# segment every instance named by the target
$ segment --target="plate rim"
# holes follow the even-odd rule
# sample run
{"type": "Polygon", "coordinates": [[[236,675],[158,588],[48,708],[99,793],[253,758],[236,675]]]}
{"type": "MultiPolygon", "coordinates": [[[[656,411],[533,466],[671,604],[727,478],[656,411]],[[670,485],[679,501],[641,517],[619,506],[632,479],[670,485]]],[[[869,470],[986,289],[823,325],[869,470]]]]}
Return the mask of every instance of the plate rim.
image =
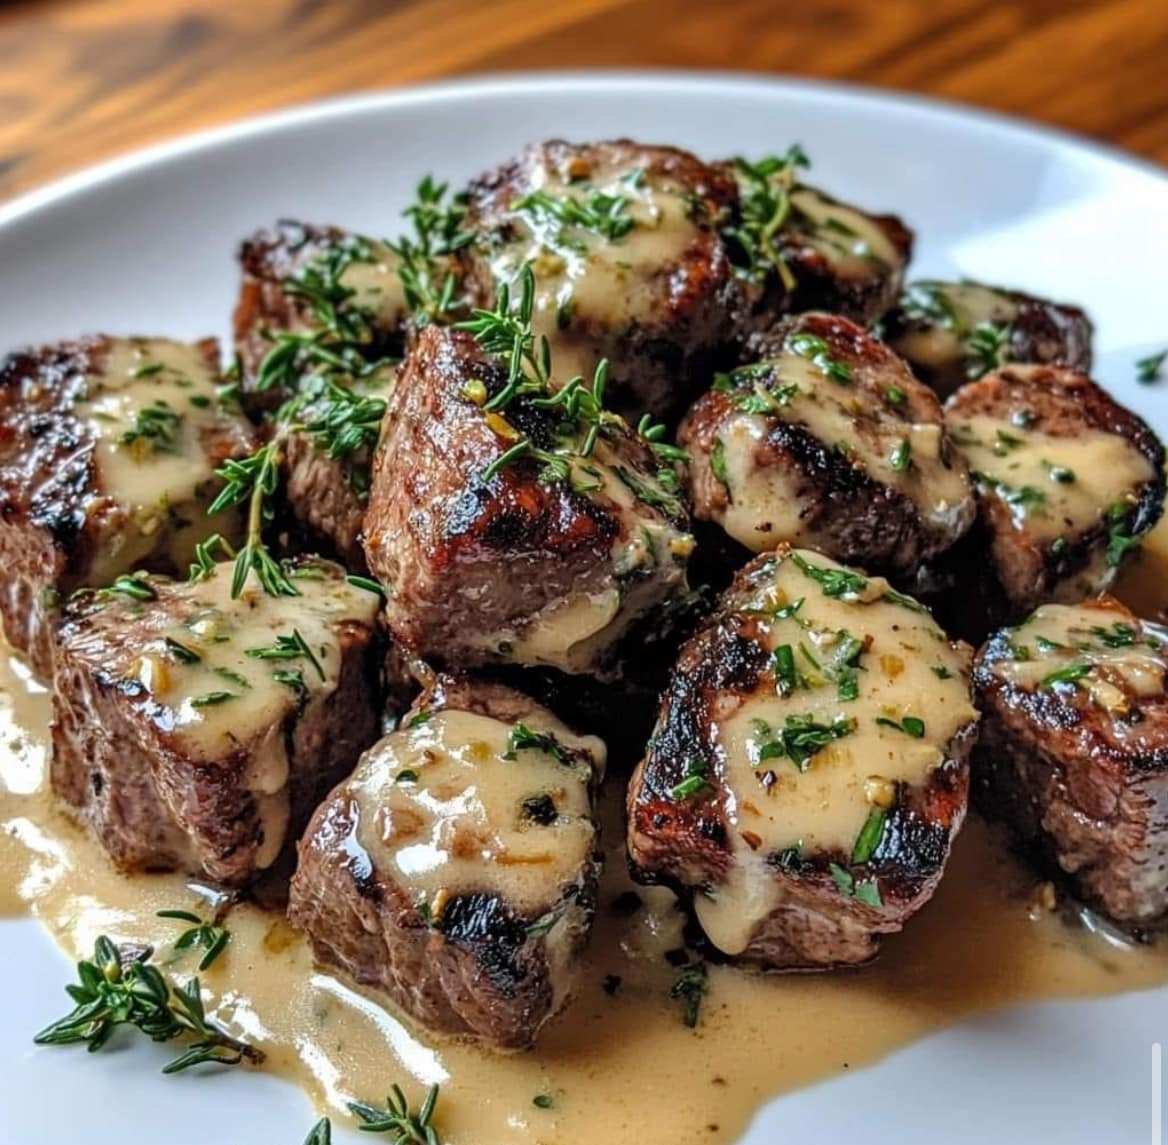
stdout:
{"type": "Polygon", "coordinates": [[[838,104],[865,104],[892,113],[940,122],[949,121],[1034,145],[1063,147],[1095,164],[1143,177],[1168,192],[1168,166],[1078,132],[950,98],[885,88],[843,80],[724,70],[653,68],[624,69],[585,68],[472,73],[461,77],[334,96],[292,104],[159,141],[82,168],[0,202],[0,229],[6,229],[41,211],[123,178],[197,153],[307,124],[386,110],[504,95],[561,93],[571,89],[599,93],[620,91],[657,92],[664,96],[697,89],[724,96],[792,98],[838,104]]]}

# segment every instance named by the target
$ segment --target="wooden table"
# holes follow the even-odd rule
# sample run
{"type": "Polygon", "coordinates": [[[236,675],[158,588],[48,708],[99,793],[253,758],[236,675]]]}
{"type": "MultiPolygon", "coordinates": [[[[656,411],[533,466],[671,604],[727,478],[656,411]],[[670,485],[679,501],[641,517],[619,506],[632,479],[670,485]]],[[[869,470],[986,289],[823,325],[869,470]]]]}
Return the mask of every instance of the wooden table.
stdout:
{"type": "Polygon", "coordinates": [[[718,68],[829,77],[955,98],[1068,127],[1168,163],[1168,0],[1020,0],[1004,5],[975,0],[423,0],[25,0],[0,2],[0,199],[101,159],[168,137],[319,96],[381,88],[472,72],[597,66],[718,68]]]}

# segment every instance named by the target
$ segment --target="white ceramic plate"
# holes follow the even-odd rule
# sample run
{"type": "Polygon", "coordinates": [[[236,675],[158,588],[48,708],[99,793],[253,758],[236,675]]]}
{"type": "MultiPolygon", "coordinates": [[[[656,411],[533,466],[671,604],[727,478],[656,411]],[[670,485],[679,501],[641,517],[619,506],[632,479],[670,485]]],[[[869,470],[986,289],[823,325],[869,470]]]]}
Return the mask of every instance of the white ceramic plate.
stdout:
{"type": "MultiPolygon", "coordinates": [[[[1168,434],[1162,390],[1136,385],[1133,361],[1168,343],[1168,178],[1159,170],[1077,139],[950,106],[838,87],[717,77],[608,75],[474,82],[312,106],[181,141],[79,175],[0,208],[0,349],[87,332],[226,336],[236,280],[233,251],[238,238],[282,215],[336,223],[377,234],[398,232],[397,216],[422,172],[460,181],[533,140],[553,136],[583,139],[622,136],[681,144],[709,157],[774,150],[799,140],[814,158],[814,180],[844,198],[901,214],[919,234],[914,275],[971,276],[1084,303],[1097,323],[1098,379],[1168,434]]],[[[939,1142],[1148,1143],[1159,1093],[1152,1043],[1168,1040],[1168,990],[1093,1002],[1034,1006],[967,1023],[894,1055],[881,1065],[775,1101],[760,1114],[747,1141],[939,1142]]],[[[215,1140],[251,1145],[301,1142],[312,1117],[299,1092],[265,1075],[231,1073],[214,1079],[159,1078],[149,1045],[80,1060],[73,1054],[34,1049],[29,1039],[59,1002],[67,967],[35,923],[3,922],[3,1004],[0,1010],[0,1140],[10,1143],[113,1145],[127,1140],[199,1145],[215,1140]]]]}

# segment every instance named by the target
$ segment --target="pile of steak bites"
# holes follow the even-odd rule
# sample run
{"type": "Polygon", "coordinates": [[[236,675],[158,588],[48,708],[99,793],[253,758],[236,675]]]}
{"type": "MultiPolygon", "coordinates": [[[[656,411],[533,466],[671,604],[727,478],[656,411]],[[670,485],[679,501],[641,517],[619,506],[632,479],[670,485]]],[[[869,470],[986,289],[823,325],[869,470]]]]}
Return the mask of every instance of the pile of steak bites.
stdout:
{"type": "Polygon", "coordinates": [[[677,148],[617,142],[536,144],[457,193],[426,178],[397,241],[285,220],[243,242],[233,367],[222,369],[216,344],[100,336],[12,353],[0,367],[0,540],[7,558],[0,607],[8,640],[54,688],[52,785],[126,872],[174,869],[243,889],[297,852],[287,908],[320,960],[433,1028],[504,1048],[524,1047],[569,999],[597,903],[600,850],[597,804],[611,748],[615,783],[627,783],[627,850],[634,878],[671,887],[691,916],[691,956],[780,971],[862,964],[934,893],[972,794],[1070,894],[1137,934],[1168,919],[1168,649],[1156,629],[1104,593],[1163,510],[1164,450],[1150,429],[1091,380],[1091,325],[1080,309],[973,282],[905,281],[913,234],[900,220],[838,201],[809,183],[804,152],[709,164],[677,148]]]}

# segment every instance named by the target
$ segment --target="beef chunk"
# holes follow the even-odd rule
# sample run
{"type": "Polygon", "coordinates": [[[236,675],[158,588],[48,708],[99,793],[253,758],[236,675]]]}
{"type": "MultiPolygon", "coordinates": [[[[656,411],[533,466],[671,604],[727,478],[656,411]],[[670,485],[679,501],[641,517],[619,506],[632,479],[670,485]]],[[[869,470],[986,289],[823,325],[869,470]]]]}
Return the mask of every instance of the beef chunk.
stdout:
{"type": "Polygon", "coordinates": [[[379,597],[347,583],[339,566],[308,560],[291,572],[300,596],[269,597],[249,580],[238,599],[231,599],[232,567],[222,564],[195,583],[140,576],[133,596],[104,590],[82,594],[67,605],[59,639],[55,684],[51,778],[54,790],[87,821],[117,864],[128,870],[180,868],[231,886],[242,884],[273,863],[285,843],[294,839],[321,797],[377,735],[375,620],[379,597]]]}
{"type": "Polygon", "coordinates": [[[431,691],[421,696],[399,730],[379,741],[318,809],[299,847],[299,866],[292,882],[289,917],[310,936],[318,961],[381,993],[425,1026],[508,1050],[531,1045],[542,1025],[566,1003],[572,993],[576,960],[590,929],[599,863],[592,799],[604,765],[604,745],[594,737],[577,737],[537,703],[502,685],[440,677],[431,691]]]}
{"type": "Polygon", "coordinates": [[[7,565],[0,592],[0,610],[9,644],[29,656],[37,673],[46,678],[52,671],[52,634],[58,601],[82,584],[101,585],[139,566],[167,572],[185,572],[196,543],[215,530],[234,541],[240,531],[241,515],[232,509],[209,521],[205,513],[222,485],[213,470],[227,459],[247,455],[255,444],[250,426],[220,401],[217,346],[213,339],[191,345],[160,339],[95,337],[11,354],[0,363],[0,547],[7,565]]]}
{"type": "Polygon", "coordinates": [[[507,366],[484,354],[470,334],[431,327],[423,331],[400,376],[390,401],[377,454],[363,538],[369,567],[388,589],[387,617],[394,636],[417,655],[460,666],[502,663],[549,665],[573,673],[610,674],[618,642],[634,622],[686,592],[686,561],[693,546],[674,474],[618,416],[604,413],[594,445],[585,457],[587,432],[545,397],[523,392],[504,405],[491,408],[507,386],[507,366]]]}
{"type": "Polygon", "coordinates": [[[784,156],[772,156],[753,163],[741,158],[719,166],[737,182],[739,194],[728,230],[732,259],[747,285],[748,304],[741,332],[765,330],[780,316],[818,309],[838,313],[861,323],[873,322],[886,312],[899,295],[912,248],[912,234],[896,216],[870,214],[802,182],[801,170],[810,165],[800,148],[794,146],[784,156]]]}
{"type": "Polygon", "coordinates": [[[1074,602],[1110,586],[1125,556],[1161,516],[1165,487],[1163,447],[1141,418],[1121,407],[1084,375],[1068,369],[1039,366],[1009,366],[959,389],[946,404],[946,415],[953,440],[969,462],[978,492],[979,521],[967,544],[951,550],[950,570],[959,589],[949,595],[970,600],[982,596],[981,614],[1013,621],[1044,601],[1074,602]]]}
{"type": "Polygon", "coordinates": [[[1168,648],[1162,630],[1149,627],[1114,599],[1102,597],[1076,605],[1044,604],[1020,626],[997,631],[978,654],[973,675],[985,721],[974,761],[974,796],[987,814],[1004,819],[1044,864],[1065,876],[1078,895],[1119,923],[1144,928],[1168,919],[1168,648]]]}
{"type": "Polygon", "coordinates": [[[723,375],[693,407],[679,430],[679,442],[688,450],[695,516],[718,523],[738,542],[754,552],[769,551],[783,543],[802,544],[873,569],[907,571],[953,544],[971,525],[977,510],[964,459],[951,447],[938,400],[891,351],[850,320],[825,314],[806,314],[777,327],[762,359],[723,375]]]}
{"type": "Polygon", "coordinates": [[[557,140],[535,145],[471,185],[466,224],[477,240],[463,251],[469,293],[479,306],[493,307],[499,282],[512,283],[523,264],[531,263],[537,282],[535,335],[548,337],[561,384],[577,373],[590,378],[599,359],[610,360],[609,390],[614,408],[630,417],[645,410],[663,416],[680,409],[707,373],[714,353],[731,338],[740,289],[719,229],[733,213],[737,190],[732,178],[684,151],[623,140],[577,145],[557,140]]]}
{"type": "Polygon", "coordinates": [[[963,384],[1003,365],[1021,363],[1064,366],[1083,372],[1090,371],[1092,327],[1087,315],[1078,307],[1050,302],[1024,293],[967,281],[958,282],[920,281],[912,284],[884,320],[884,338],[909,363],[917,375],[945,397],[963,384]]]}
{"type": "Polygon", "coordinates": [[[785,547],[755,559],[741,571],[708,624],[686,645],[661,702],[658,724],[628,789],[629,851],[635,878],[668,884],[692,896],[694,912],[711,944],[730,959],[777,969],[817,969],[866,961],[876,953],[881,935],[898,930],[932,895],[966,811],[969,753],[977,718],[968,693],[969,648],[951,642],[918,603],[817,553],[785,547]]]}
{"type": "Polygon", "coordinates": [[[282,468],[288,502],[295,518],[305,527],[311,546],[328,548],[355,569],[365,565],[358,535],[366,506],[369,463],[387,393],[393,385],[394,365],[405,344],[409,314],[397,256],[386,244],[331,227],[316,227],[285,221],[271,231],[262,231],[241,246],[242,284],[235,315],[235,334],[244,401],[254,414],[278,410],[276,422],[283,441],[282,468]]]}

